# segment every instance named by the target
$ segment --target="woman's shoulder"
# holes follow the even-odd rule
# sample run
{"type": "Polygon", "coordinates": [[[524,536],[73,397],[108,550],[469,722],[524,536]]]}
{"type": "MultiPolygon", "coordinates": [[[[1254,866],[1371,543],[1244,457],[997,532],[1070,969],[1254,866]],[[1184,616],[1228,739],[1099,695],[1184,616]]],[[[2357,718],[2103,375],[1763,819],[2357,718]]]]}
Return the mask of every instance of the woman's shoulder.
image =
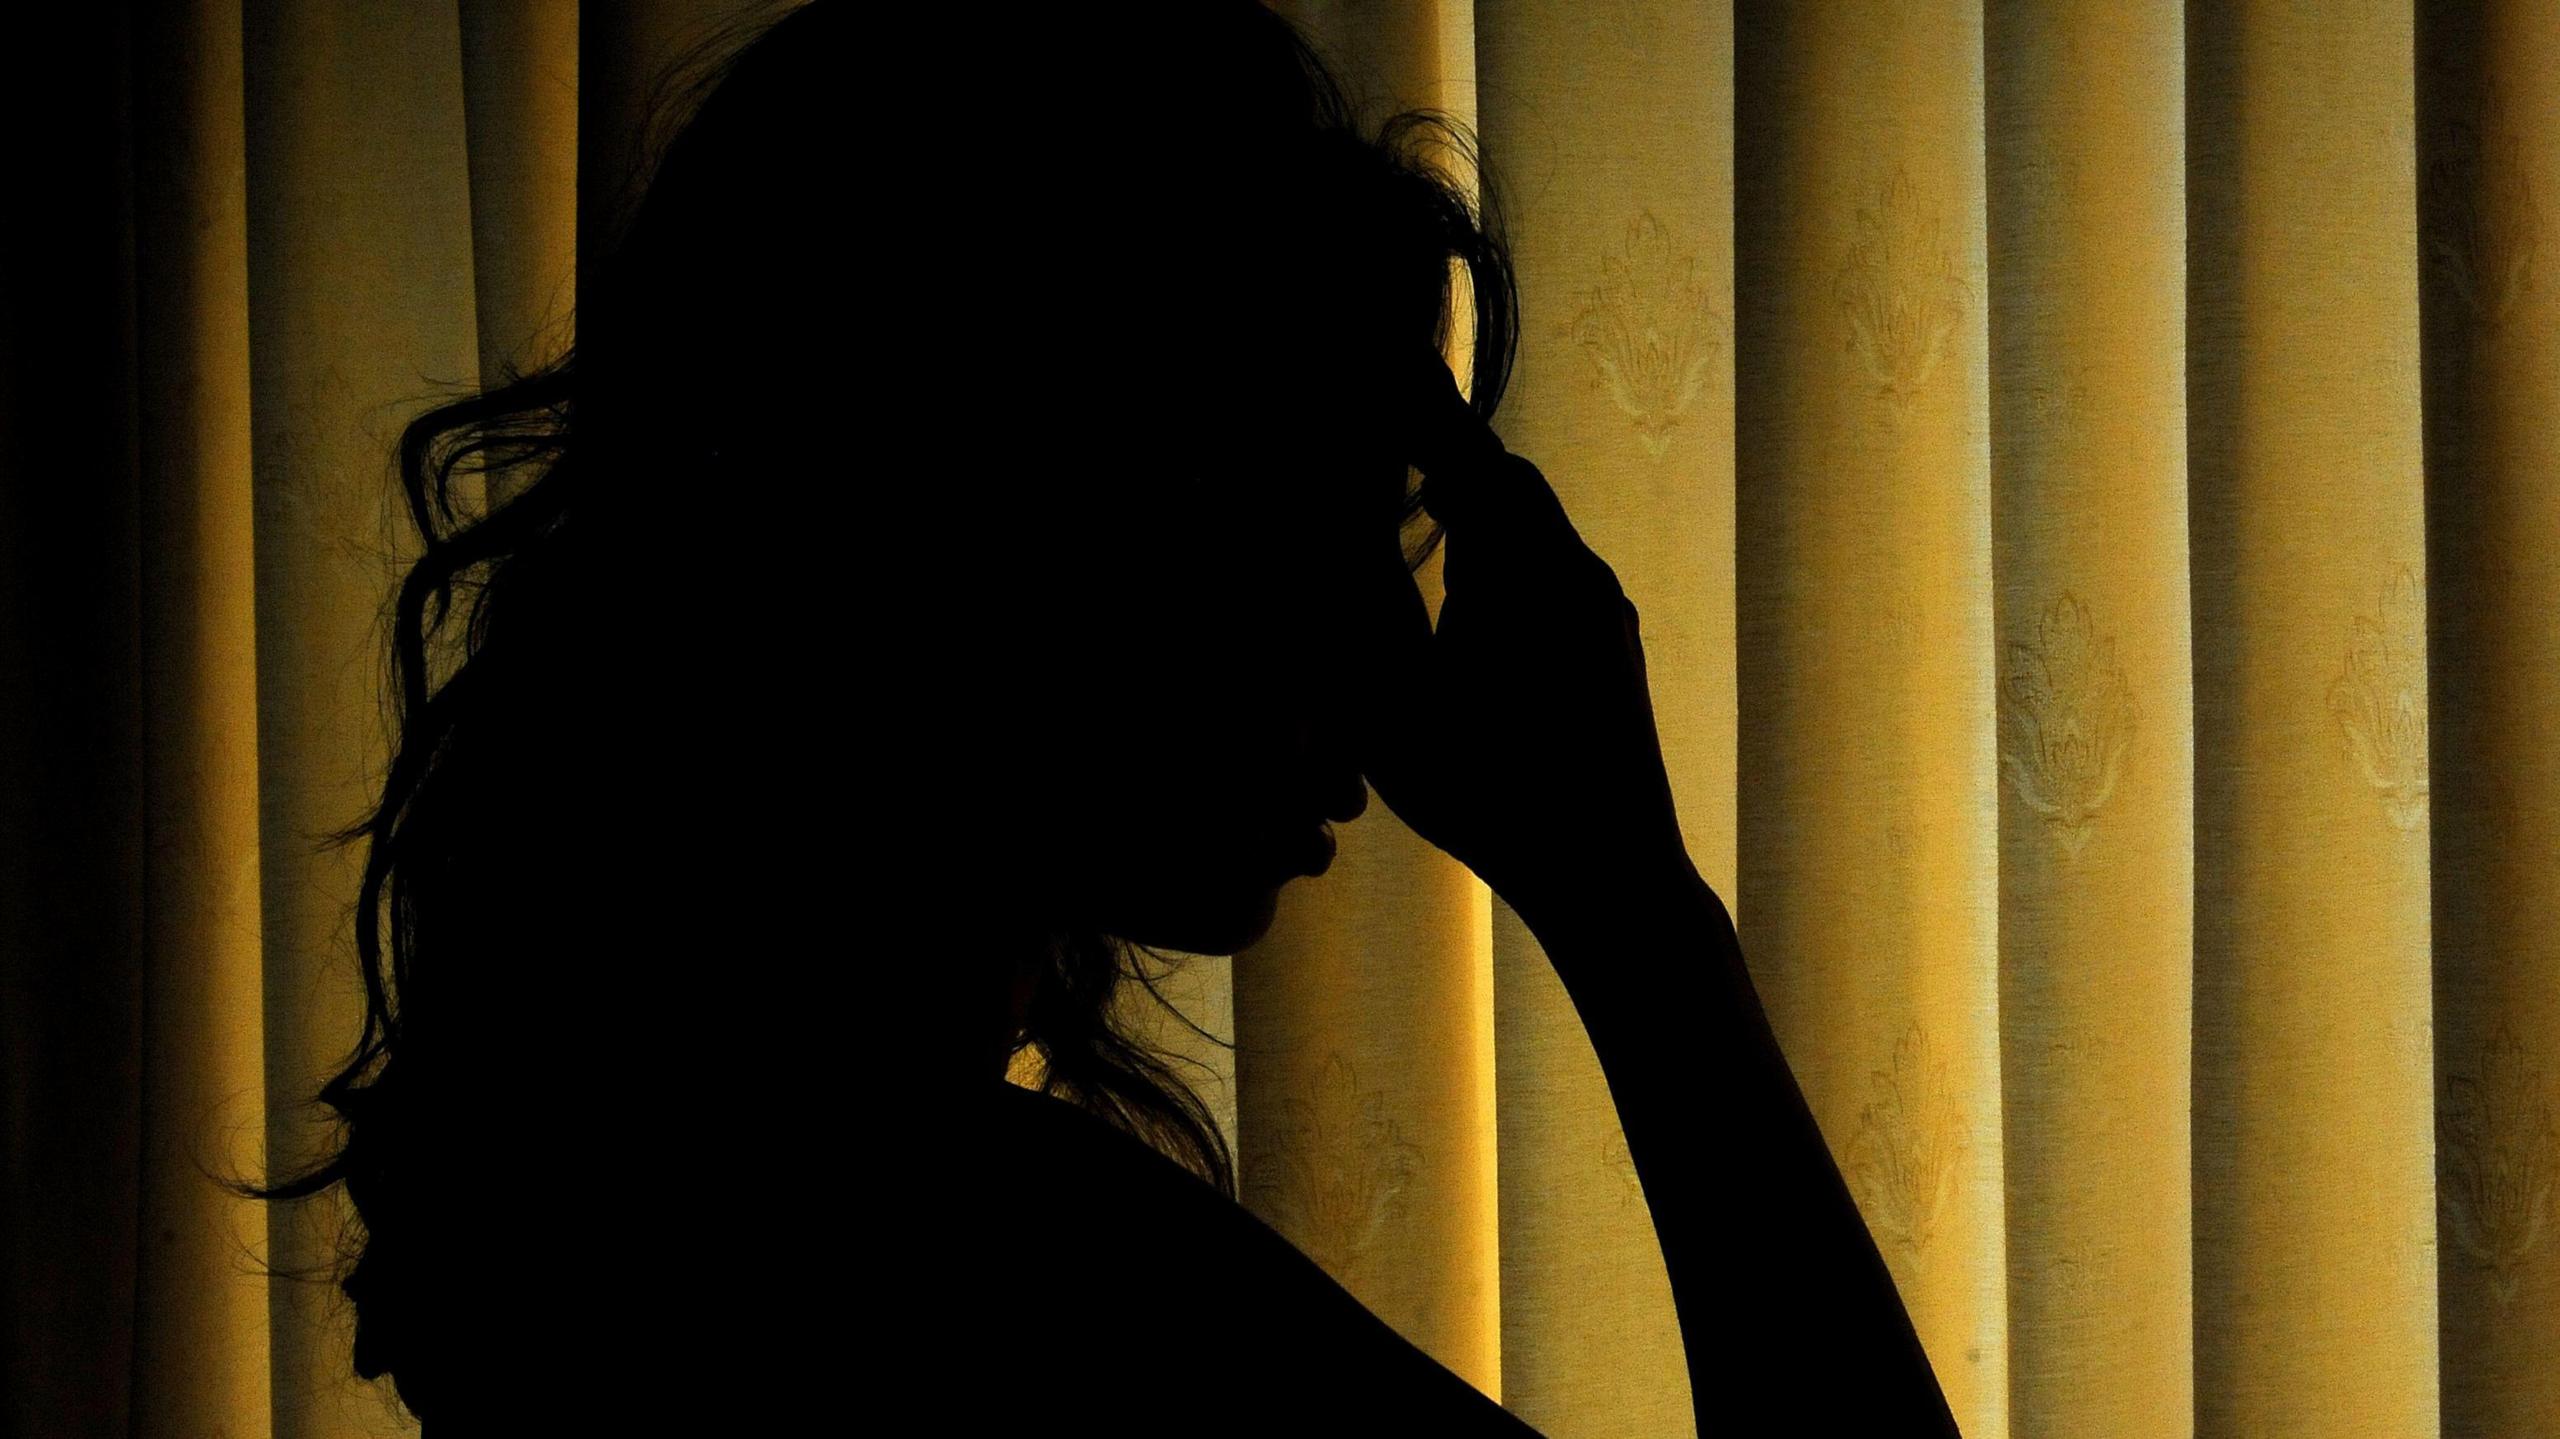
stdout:
{"type": "Polygon", "coordinates": [[[1522,1435],[1535,1432],[1388,1326],[1286,1239],[1235,1202],[1142,1142],[1063,1100],[1004,1083],[975,1095],[963,1244],[982,1279],[978,1304],[960,1318],[970,1348],[991,1356],[985,1396],[1022,1417],[1108,1416],[1120,1433],[1146,1413],[1168,1429],[1283,1432],[1295,1426],[1429,1426],[1424,1432],[1522,1435]]]}

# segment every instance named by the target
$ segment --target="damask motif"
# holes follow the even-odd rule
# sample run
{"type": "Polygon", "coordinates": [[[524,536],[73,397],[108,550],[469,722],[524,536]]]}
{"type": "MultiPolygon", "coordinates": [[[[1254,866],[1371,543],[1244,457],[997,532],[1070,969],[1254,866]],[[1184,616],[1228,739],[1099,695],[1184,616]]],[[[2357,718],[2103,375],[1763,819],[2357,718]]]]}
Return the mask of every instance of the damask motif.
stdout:
{"type": "Polygon", "coordinates": [[[2429,794],[2428,700],[2424,587],[2410,566],[2401,565],[2384,588],[2377,613],[2356,617],[2341,673],[2329,689],[2329,708],[2342,727],[2353,762],[2379,793],[2389,822],[2405,832],[2420,829],[2427,817],[2429,794]]]}
{"type": "Polygon", "coordinates": [[[1866,1217],[1899,1269],[1916,1263],[1931,1239],[1937,1219],[1950,1196],[1964,1146],[1960,1114],[1945,1062],[1936,1056],[1923,1025],[1914,1020],[1894,1047],[1889,1068],[1872,1072],[1872,1100],[1862,1110],[1858,1129],[1850,1145],[1847,1169],[1866,1217]]]}
{"type": "Polygon", "coordinates": [[[2470,126],[2451,126],[2432,168],[2425,243],[2428,265],[2485,326],[2501,322],[2532,284],[2542,222],[2523,143],[2512,131],[2499,129],[2488,140],[2470,126]]]}
{"type": "Polygon", "coordinates": [[[1671,233],[1649,209],[1628,222],[1620,250],[1602,257],[1600,283],[1584,293],[1578,313],[1564,328],[1564,337],[1580,345],[1593,361],[1597,376],[1618,409],[1631,419],[1649,455],[1660,456],[1668,447],[1671,431],[1702,392],[1714,357],[1720,352],[1730,322],[1714,309],[1697,273],[1697,256],[1676,250],[1671,233]]]}
{"type": "Polygon", "coordinates": [[[2070,203],[2081,187],[2084,168],[2078,153],[2062,145],[2059,135],[2024,136],[2027,142],[2007,165],[2005,175],[2017,193],[2026,199],[2038,224],[2049,224],[2070,213],[2070,203]]]}
{"type": "Polygon", "coordinates": [[[1645,1203],[1641,1180],[1633,1163],[1631,1152],[1622,1128],[1613,1127],[1601,1147],[1602,1166],[1618,1183],[1618,1199],[1621,1208],[1642,1207],[1645,1203]]]}
{"type": "Polygon", "coordinates": [[[2544,1072],[2513,1028],[2502,1022],[2490,1035],[2470,1073],[2447,1075],[2447,1101],[2440,1120],[2441,1191],[2453,1235],[2464,1251],[2489,1271],[2491,1287],[2501,1305],[2512,1301],[2529,1258],[2539,1244],[2549,1220],[2555,1169],[2554,1136],[2544,1072]]]}
{"type": "Polygon", "coordinates": [[[1283,1101],[1275,1128],[1274,1161],[1280,1175],[1270,1196],[1273,1224],[1338,1280],[1351,1287],[1371,1256],[1378,1237],[1403,1210],[1411,1180],[1420,1163],[1421,1149],[1407,1142],[1380,1092],[1363,1087],[1347,1057],[1333,1052],[1283,1101]]]}
{"type": "Polygon", "coordinates": [[[2099,637],[2083,602],[2066,591],[2033,624],[2026,638],[2008,645],[2009,671],[2001,680],[2000,757],[2018,799],[2042,819],[2068,854],[2076,856],[2086,845],[2095,819],[2116,788],[2139,716],[2130,687],[2116,661],[2114,639],[2099,637]]]}
{"type": "Polygon", "coordinates": [[[1638,56],[1649,56],[1662,51],[1663,20],[1658,7],[1644,0],[1599,0],[1588,7],[1588,12],[1629,51],[1638,56]]]}
{"type": "Polygon", "coordinates": [[[1906,412],[1952,347],[1956,330],[1964,315],[1969,288],[1942,241],[1943,222],[1938,208],[1926,200],[1899,166],[1880,189],[1874,203],[1858,212],[1854,237],[1835,276],[1834,295],[1848,315],[1851,348],[1864,360],[1879,393],[1898,412],[1906,412]]]}
{"type": "MultiPolygon", "coordinates": [[[[252,451],[253,508],[260,524],[290,524],[298,533],[343,530],[346,520],[341,478],[330,463],[333,435],[348,442],[370,437],[351,381],[336,364],[322,363],[295,370],[279,386],[275,397],[259,407],[252,451]]],[[[337,535],[338,544],[354,544],[354,537],[337,535]]],[[[377,486],[386,496],[397,487],[377,486]]]]}
{"type": "Polygon", "coordinates": [[[2398,1073],[2409,1075],[2430,1075],[2436,1070],[2434,1018],[2431,1010],[2423,1010],[2415,1014],[2395,1014],[2387,1019],[2384,1026],[2386,1041],[2394,1062],[2399,1066],[2398,1073]]]}
{"type": "Polygon", "coordinates": [[[2083,438],[2093,406],[2088,383],[2089,367],[2084,364],[2068,372],[2043,374],[2030,384],[2027,391],[2032,420],[2039,434],[2050,444],[2075,444],[2083,438]]]}
{"type": "Polygon", "coordinates": [[[2436,1292],[2441,1270],[2436,1231],[2439,1226],[2430,1224],[2396,1227],[2386,1250],[2387,1281],[2395,1292],[2406,1294],[2436,1292]]]}
{"type": "Polygon", "coordinates": [[[2116,1276],[2120,1263],[2120,1250],[2115,1244],[2077,1244],[2055,1255],[2047,1272],[2047,1295],[2066,1320],[2085,1323],[2103,1316],[2117,1286],[2116,1276]]]}

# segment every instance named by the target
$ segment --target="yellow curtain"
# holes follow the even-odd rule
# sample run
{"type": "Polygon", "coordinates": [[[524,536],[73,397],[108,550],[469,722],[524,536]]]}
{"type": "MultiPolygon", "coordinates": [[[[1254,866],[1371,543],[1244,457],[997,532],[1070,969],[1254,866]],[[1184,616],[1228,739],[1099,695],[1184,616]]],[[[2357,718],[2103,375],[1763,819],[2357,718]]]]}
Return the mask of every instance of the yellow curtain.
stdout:
{"type": "MultiPolygon", "coordinates": [[[[1440,105],[1478,124],[1510,220],[1523,291],[1522,357],[1498,427],[1543,467],[1644,612],[1661,728],[1694,858],[1731,907],[1773,1020],[1970,1435],[2525,1434],[2560,1424],[2560,1279],[2550,1265],[2560,761],[2534,740],[2560,686],[2559,334],[2536,270],[2544,202],[2560,172],[2559,13],[2542,4],[2332,5],[2096,0],[1591,5],[1485,0],[1400,9],[1288,4],[1380,105],[1440,105]],[[2431,744],[2455,746],[2452,798],[2430,805],[2431,744]]],[[[1532,940],[1497,899],[1482,929],[1386,816],[1351,828],[1336,872],[1292,892],[1292,925],[1233,962],[1247,1197],[1411,1336],[1552,1434],[1685,1433],[1690,1402],[1660,1260],[1590,1048],[1532,940]],[[1490,1022],[1497,1344],[1486,1379],[1478,1247],[1424,1244],[1417,1227],[1480,1213],[1478,1028],[1490,1022]]]]}
{"type": "MultiPolygon", "coordinates": [[[[2560,294],[2543,234],[2560,188],[2560,9],[2531,0],[1969,0],[1285,1],[1375,114],[1430,105],[1480,131],[1523,286],[1521,357],[1497,428],[1544,469],[1642,610],[1658,717],[1693,857],[1732,910],[1770,1015],[1970,1436],[2504,1436],[2560,1432],[2560,1214],[2560,751],[2560,294]]],[[[201,1172],[292,1164],[317,1138],[303,1100],[354,1035],[353,853],[316,850],[381,777],[377,610],[403,553],[386,451],[427,398],[547,354],[661,66],[755,4],[532,5],[170,1],[47,19],[46,48],[91,76],[97,188],[47,252],[13,232],[1,284],[76,273],[97,298],[72,321],[12,300],[0,411],[0,1064],[9,1421],[19,1433],[407,1433],[387,1393],[348,1376],[348,1318],[328,1287],[260,1277],[328,1263],[332,1217],[230,1201],[201,1172]],[[90,330],[123,338],[99,380],[39,363],[90,330]]],[[[1250,951],[1189,961],[1169,991],[1232,1052],[1154,1016],[1229,1126],[1246,1201],[1418,1344],[1555,1436],[1688,1433],[1691,1396],[1651,1220],[1586,1037],[1517,916],[1376,804],[1250,951]]]]}

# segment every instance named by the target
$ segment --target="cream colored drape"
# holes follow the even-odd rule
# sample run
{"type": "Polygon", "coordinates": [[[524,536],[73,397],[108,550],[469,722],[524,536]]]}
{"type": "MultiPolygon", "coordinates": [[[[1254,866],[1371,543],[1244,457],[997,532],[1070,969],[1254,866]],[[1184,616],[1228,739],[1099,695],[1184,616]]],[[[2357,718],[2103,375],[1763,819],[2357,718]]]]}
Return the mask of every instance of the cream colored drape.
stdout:
{"type": "MultiPolygon", "coordinates": [[[[319,853],[318,836],[353,819],[378,789],[384,744],[376,615],[407,550],[387,455],[400,424],[427,400],[545,355],[569,309],[580,112],[579,19],[576,5],[197,3],[151,6],[131,19],[131,84],[149,100],[137,108],[134,232],[142,491],[145,842],[142,1151],[128,1422],[136,1434],[305,1436],[413,1433],[389,1395],[349,1374],[350,1317],[329,1285],[268,1280],[257,1269],[322,1270],[334,1255],[334,1213],[232,1201],[205,1178],[299,1164],[320,1136],[303,1101],[348,1047],[360,1012],[348,923],[360,853],[319,853]]],[[[728,11],[659,5],[671,35],[728,11]]]]}
{"type": "MultiPolygon", "coordinates": [[[[1972,1436],[2520,1436],[2560,1431],[2560,1265],[2553,1262],[2560,1016],[2560,290],[2546,224],[2560,200],[2560,10],[2536,0],[2407,3],[2131,0],[1291,2],[1374,109],[1431,104],[1479,128],[1511,226],[1523,295],[1521,361],[1497,427],[1545,470],[1642,609],[1661,731],[1694,858],[1728,904],[1790,1057],[1972,1436]]],[[[541,358],[573,284],[578,178],[624,165],[646,75],[736,6],[672,0],[574,5],[177,5],[135,50],[165,109],[138,262],[144,420],[149,881],[133,1428],[152,1433],[396,1434],[389,1397],[346,1378],[348,1327],[328,1290],[253,1275],[326,1261],[323,1226],[220,1199],[192,1167],[306,1153],[305,1095],[353,1034],[352,853],[314,854],[380,776],[373,616],[400,554],[384,457],[394,428],[438,387],[541,358]]],[[[1426,1349],[1553,1435],[1684,1434],[1691,1400],[1650,1218],[1585,1036],[1517,917],[1374,804],[1327,877],[1294,885],[1263,944],[1189,965],[1173,992],[1235,1051],[1190,1043],[1239,1150],[1245,1199],[1426,1349]]]]}
{"type": "MultiPolygon", "coordinates": [[[[1287,6],[1397,102],[1444,105],[1477,122],[1511,217],[1524,297],[1523,355],[1499,429],[1542,466],[1643,609],[1662,730],[1694,857],[1731,906],[1770,1012],[1970,1435],[2526,1435],[2560,1427],[2560,1277],[2549,1260],[2559,1011],[2560,765],[2548,736],[2560,679],[2560,340],[2541,229],[2560,175],[2560,10],[2535,4],[2406,5],[2037,0],[1703,6],[1478,0],[1382,30],[1373,7],[1287,6]],[[2431,804],[2434,757],[2456,776],[2431,804]]],[[[1375,905],[1382,870],[1433,905],[1386,819],[1352,829],[1341,869],[1294,895],[1298,923],[1234,962],[1248,1195],[1409,1333],[1553,1434],[1685,1433],[1689,1399],[1661,1266],[1590,1049],[1535,945],[1497,900],[1485,948],[1454,954],[1375,905]],[[1484,1283],[1421,1245],[1415,1226],[1475,1212],[1481,1078],[1457,1058],[1482,1024],[1492,1028],[1497,1373],[1446,1311],[1484,1283]],[[1325,1125],[1253,1081],[1269,1072],[1331,1097],[1325,1125]],[[1468,1026],[1438,1049],[1411,1043],[1416,1004],[1468,1026]]]]}

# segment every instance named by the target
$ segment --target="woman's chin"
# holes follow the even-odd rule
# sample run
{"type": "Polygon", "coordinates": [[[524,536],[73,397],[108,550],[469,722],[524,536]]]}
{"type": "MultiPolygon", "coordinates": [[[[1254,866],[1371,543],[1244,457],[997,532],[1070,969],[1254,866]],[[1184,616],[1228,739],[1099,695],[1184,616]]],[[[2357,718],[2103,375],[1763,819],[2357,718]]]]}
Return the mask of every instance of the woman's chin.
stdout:
{"type": "Polygon", "coordinates": [[[1256,889],[1230,891],[1224,903],[1200,906],[1179,915],[1167,915],[1130,939],[1150,947],[1196,955],[1232,955],[1252,946],[1267,934],[1275,918],[1279,885],[1269,885],[1256,889]]]}

